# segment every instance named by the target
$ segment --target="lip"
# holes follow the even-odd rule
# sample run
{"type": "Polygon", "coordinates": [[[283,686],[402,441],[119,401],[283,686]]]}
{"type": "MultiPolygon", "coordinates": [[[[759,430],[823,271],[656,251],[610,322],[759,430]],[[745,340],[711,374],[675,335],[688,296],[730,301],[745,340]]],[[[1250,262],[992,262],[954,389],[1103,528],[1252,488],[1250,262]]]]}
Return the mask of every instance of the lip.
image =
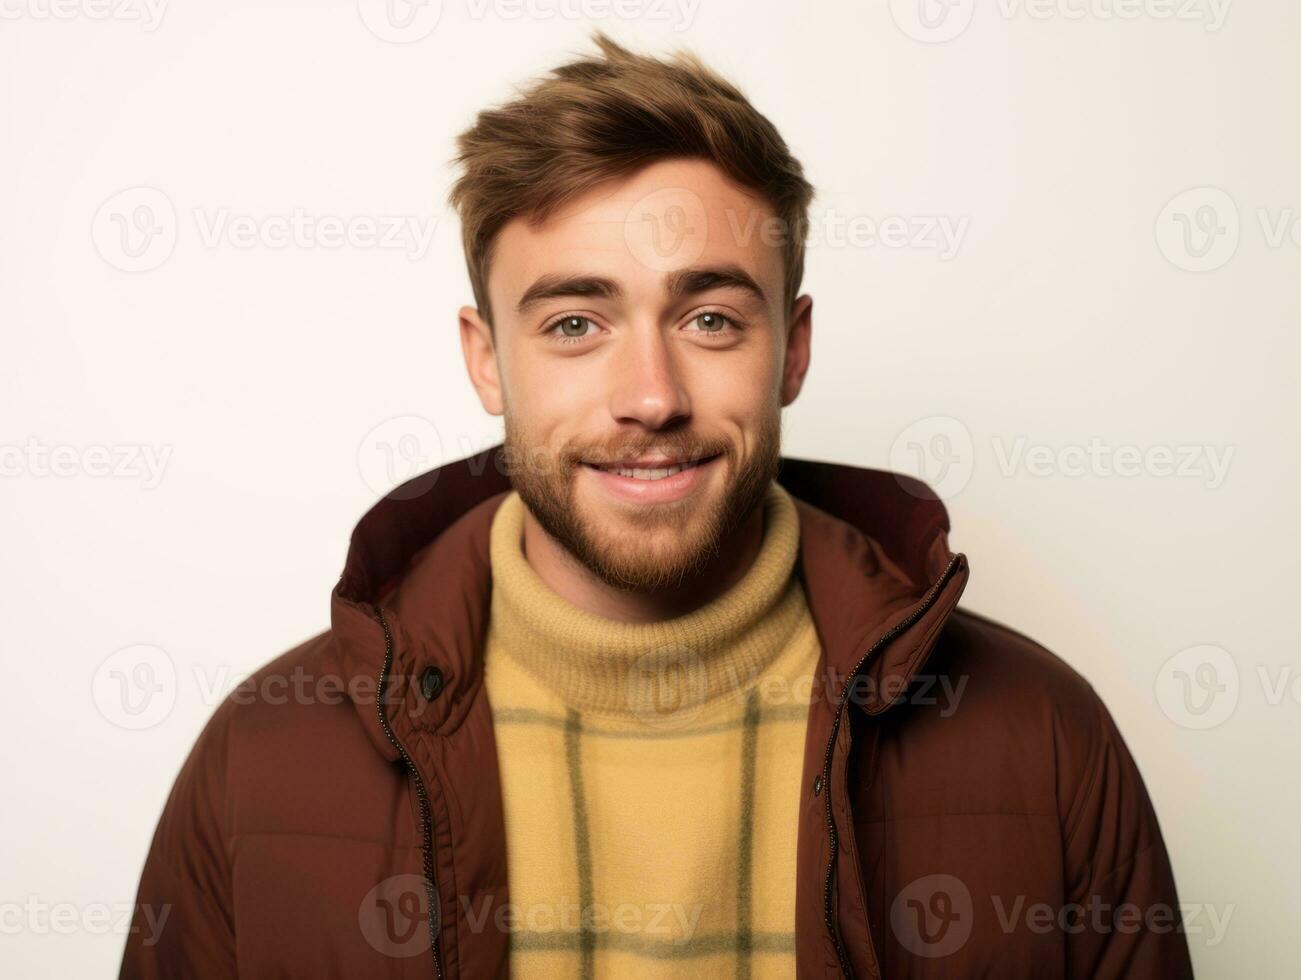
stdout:
{"type": "MultiPolygon", "coordinates": [[[[618,499],[642,504],[671,502],[685,498],[699,486],[715,464],[721,459],[721,454],[705,458],[673,475],[657,480],[642,480],[613,473],[590,464],[582,464],[582,469],[590,474],[604,491],[618,499]]],[[[656,468],[675,464],[665,461],[646,463],[639,461],[636,468],[656,468]]]]}

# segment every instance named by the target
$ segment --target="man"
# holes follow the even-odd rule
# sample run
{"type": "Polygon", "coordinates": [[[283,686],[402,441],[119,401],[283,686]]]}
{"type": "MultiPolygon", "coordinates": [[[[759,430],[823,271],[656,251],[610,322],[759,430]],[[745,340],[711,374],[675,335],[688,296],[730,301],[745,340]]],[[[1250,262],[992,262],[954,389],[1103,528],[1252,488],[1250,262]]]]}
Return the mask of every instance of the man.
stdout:
{"type": "Polygon", "coordinates": [[[171,910],[160,939],[130,936],[122,976],[757,977],[1185,977],[1191,974],[1167,852],[1139,773],[1105,708],[1084,679],[1032,641],[958,607],[969,564],[948,548],[944,506],[916,481],[870,470],[781,457],[780,412],[798,396],[811,361],[812,298],[799,294],[811,187],[777,131],[737,90],[689,55],[663,61],[633,54],[598,34],[600,54],[560,67],[510,104],[482,113],[461,139],[455,190],[476,306],[459,312],[467,373],[488,413],[505,416],[505,444],[416,478],[379,502],[358,524],[331,606],[331,629],[264,667],[218,709],[177,777],[140,882],[139,906],[171,910]]]}

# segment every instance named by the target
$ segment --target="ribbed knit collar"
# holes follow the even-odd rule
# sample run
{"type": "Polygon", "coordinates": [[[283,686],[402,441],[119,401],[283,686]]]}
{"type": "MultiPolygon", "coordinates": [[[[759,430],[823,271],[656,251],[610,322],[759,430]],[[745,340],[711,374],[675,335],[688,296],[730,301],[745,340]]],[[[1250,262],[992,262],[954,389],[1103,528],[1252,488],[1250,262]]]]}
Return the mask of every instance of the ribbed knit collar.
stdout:
{"type": "Polygon", "coordinates": [[[751,567],[728,591],[694,612],[655,623],[625,623],[587,612],[550,589],[530,566],[523,552],[524,503],[515,491],[508,494],[494,516],[489,536],[493,583],[490,626],[504,650],[572,709],[651,720],[683,708],[698,709],[745,688],[784,649],[807,612],[799,577],[793,574],[799,548],[799,515],[787,490],[773,481],[764,497],[764,537],[751,567]]]}

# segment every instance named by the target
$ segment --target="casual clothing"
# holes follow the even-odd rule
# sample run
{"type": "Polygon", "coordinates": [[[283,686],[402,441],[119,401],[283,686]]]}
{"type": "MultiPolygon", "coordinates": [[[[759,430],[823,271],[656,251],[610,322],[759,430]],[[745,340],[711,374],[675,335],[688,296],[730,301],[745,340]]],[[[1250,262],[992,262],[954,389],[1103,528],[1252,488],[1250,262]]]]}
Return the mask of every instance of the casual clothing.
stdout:
{"type": "MultiPolygon", "coordinates": [[[[794,956],[799,977],[1187,978],[1191,972],[1167,850],[1138,768],[1100,699],[1077,671],[1023,635],[957,606],[970,575],[966,557],[949,550],[946,509],[923,485],[901,475],[784,457],[776,480],[795,500],[800,529],[796,568],[821,649],[806,721],[796,828],[794,956]]],[[[267,664],[218,707],[176,778],[145,862],[121,971],[122,977],[327,976],[480,978],[508,975],[511,929],[506,820],[494,724],[482,673],[492,594],[490,535],[494,515],[511,490],[502,446],[419,476],[378,502],[356,527],[342,575],[331,596],[331,628],[267,664]],[[161,935],[150,927],[166,909],[161,935]]],[[[714,793],[693,796],[691,817],[717,806],[714,793]]]]}

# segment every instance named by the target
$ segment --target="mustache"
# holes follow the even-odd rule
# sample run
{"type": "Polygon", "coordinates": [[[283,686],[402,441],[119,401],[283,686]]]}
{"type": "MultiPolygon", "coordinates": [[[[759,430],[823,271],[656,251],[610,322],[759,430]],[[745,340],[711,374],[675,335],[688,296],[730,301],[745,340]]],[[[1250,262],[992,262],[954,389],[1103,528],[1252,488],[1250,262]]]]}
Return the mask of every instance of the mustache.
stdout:
{"type": "Polygon", "coordinates": [[[570,449],[561,454],[570,467],[584,464],[597,465],[609,465],[627,460],[651,457],[665,457],[677,460],[694,461],[731,453],[731,444],[716,439],[694,438],[675,438],[668,441],[662,437],[652,440],[640,440],[570,449]]]}

